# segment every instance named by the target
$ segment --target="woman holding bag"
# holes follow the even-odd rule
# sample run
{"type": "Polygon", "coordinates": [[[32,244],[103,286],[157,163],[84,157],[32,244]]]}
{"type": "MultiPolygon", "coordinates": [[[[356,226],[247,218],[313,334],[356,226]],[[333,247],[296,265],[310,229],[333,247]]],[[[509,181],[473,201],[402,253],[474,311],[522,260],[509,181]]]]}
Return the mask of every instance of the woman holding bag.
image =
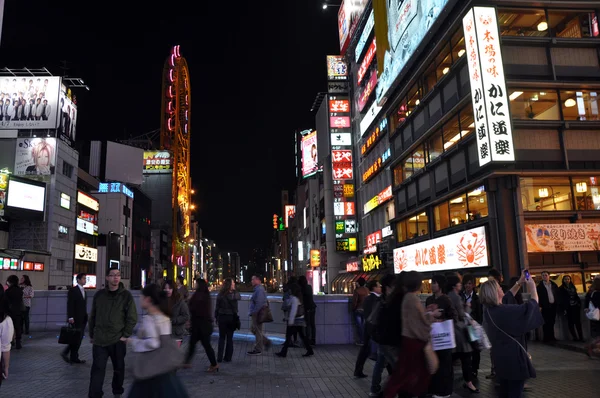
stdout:
{"type": "Polygon", "coordinates": [[[600,279],[594,279],[593,283],[585,297],[585,305],[584,310],[590,322],[590,341],[587,347],[587,354],[591,357],[598,349],[598,343],[600,340],[600,320],[596,319],[594,315],[590,312],[590,303],[597,309],[600,308],[600,279]]]}
{"type": "Polygon", "coordinates": [[[238,314],[238,302],[241,298],[239,293],[235,291],[235,282],[230,278],[226,278],[216,300],[215,317],[217,321],[219,329],[219,336],[217,362],[231,362],[233,353],[233,336],[235,329],[239,329],[240,320],[238,314]]]}
{"type": "Polygon", "coordinates": [[[138,331],[137,336],[127,339],[136,355],[133,366],[134,382],[128,396],[130,398],[169,398],[173,397],[182,398],[188,398],[187,391],[174,372],[182,363],[183,357],[178,348],[175,341],[171,337],[172,328],[168,310],[169,306],[167,294],[157,284],[151,284],[142,289],[141,307],[149,313],[143,318],[141,327],[138,331]]]}

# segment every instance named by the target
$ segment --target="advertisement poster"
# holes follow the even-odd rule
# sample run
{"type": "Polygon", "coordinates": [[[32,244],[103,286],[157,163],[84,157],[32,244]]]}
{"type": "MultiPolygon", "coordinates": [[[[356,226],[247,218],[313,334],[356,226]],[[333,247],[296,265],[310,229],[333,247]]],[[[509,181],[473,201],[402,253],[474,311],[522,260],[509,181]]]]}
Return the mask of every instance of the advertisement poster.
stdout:
{"type": "Polygon", "coordinates": [[[143,173],[170,173],[172,169],[172,154],[168,151],[144,151],[143,156],[143,173]]]}
{"type": "Polygon", "coordinates": [[[564,252],[587,251],[596,251],[600,250],[600,224],[596,223],[579,223],[575,224],[530,224],[525,226],[527,249],[528,253],[547,252],[564,252]]]}
{"type": "Polygon", "coordinates": [[[5,205],[9,207],[17,208],[34,211],[43,212],[45,207],[45,187],[34,184],[24,183],[13,178],[9,180],[8,187],[8,197],[5,205]]]}
{"type": "Polygon", "coordinates": [[[317,140],[317,133],[318,132],[314,131],[302,137],[301,143],[302,159],[302,177],[305,178],[309,176],[314,175],[318,170],[318,163],[317,140]]]}
{"type": "Polygon", "coordinates": [[[480,267],[487,267],[489,262],[485,227],[479,227],[462,232],[395,249],[393,253],[395,273],[410,271],[426,272],[473,268],[480,267]]]}
{"type": "Polygon", "coordinates": [[[344,60],[342,56],[336,55],[327,55],[327,73],[329,81],[347,80],[348,74],[348,70],[347,65],[344,60]]]}
{"type": "Polygon", "coordinates": [[[56,154],[56,138],[17,138],[14,173],[16,175],[49,175],[54,174],[55,170],[56,154]]]}
{"type": "Polygon", "coordinates": [[[0,173],[0,217],[5,215],[4,214],[4,209],[6,201],[6,196],[8,184],[8,174],[0,173]]]}
{"type": "Polygon", "coordinates": [[[49,76],[5,76],[0,78],[0,129],[55,129],[57,125],[58,106],[61,78],[49,76]]]}
{"type": "Polygon", "coordinates": [[[70,97],[65,86],[62,84],[60,95],[58,120],[59,118],[58,129],[58,133],[61,139],[73,147],[76,137],[77,107],[70,97]]]}
{"type": "Polygon", "coordinates": [[[387,7],[388,37],[389,48],[377,48],[378,52],[383,51],[384,57],[384,63],[383,72],[380,76],[377,91],[377,103],[383,104],[390,88],[419,46],[450,0],[387,0],[387,7]]]}
{"type": "Polygon", "coordinates": [[[321,259],[321,255],[319,250],[316,250],[314,249],[310,251],[310,266],[313,267],[319,267],[320,265],[321,259]]]}

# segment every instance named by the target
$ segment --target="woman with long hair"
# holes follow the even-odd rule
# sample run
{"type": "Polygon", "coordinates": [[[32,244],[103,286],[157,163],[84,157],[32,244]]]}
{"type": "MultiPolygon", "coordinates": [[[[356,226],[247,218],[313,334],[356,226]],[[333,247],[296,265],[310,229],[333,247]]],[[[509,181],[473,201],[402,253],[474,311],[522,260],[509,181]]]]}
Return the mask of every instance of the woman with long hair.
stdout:
{"type": "Polygon", "coordinates": [[[292,284],[290,287],[289,309],[290,308],[286,330],[286,339],[280,352],[275,354],[280,357],[286,357],[288,348],[292,342],[292,335],[296,332],[298,333],[307,352],[301,356],[308,357],[315,354],[307,337],[304,333],[304,327],[306,326],[305,317],[305,311],[303,303],[303,294],[300,285],[296,284],[292,284]]]}
{"type": "MultiPolygon", "coordinates": [[[[596,354],[598,349],[600,345],[598,343],[600,340],[600,321],[596,320],[590,320],[590,341],[587,347],[587,352],[588,356],[592,356],[592,354],[596,354]]],[[[600,308],[600,279],[596,278],[593,282],[588,292],[585,297],[585,305],[584,310],[587,314],[589,311],[589,304],[592,303],[596,308],[600,308]]]]}
{"type": "MultiPolygon", "coordinates": [[[[171,321],[169,317],[169,300],[165,291],[161,290],[160,286],[156,284],[151,284],[142,289],[141,306],[147,313],[142,320],[142,324],[138,330],[136,337],[131,337],[127,339],[136,353],[143,353],[153,351],[160,348],[161,344],[160,336],[170,336],[172,332],[171,321]]],[[[182,383],[176,375],[174,371],[170,371],[148,379],[134,381],[128,396],[130,398],[168,398],[172,397],[183,398],[187,398],[188,394],[182,383]]]]}
{"type": "Polygon", "coordinates": [[[225,279],[216,299],[215,317],[219,328],[219,340],[218,347],[217,362],[231,362],[233,353],[233,334],[239,323],[238,308],[238,302],[241,298],[239,293],[235,289],[235,282],[230,278],[225,279]]]}
{"type": "Polygon", "coordinates": [[[169,313],[171,314],[172,334],[180,347],[185,333],[185,326],[190,318],[189,309],[184,299],[180,294],[172,280],[167,280],[162,284],[162,289],[166,294],[168,298],[169,313]]]}
{"type": "Polygon", "coordinates": [[[29,327],[30,325],[30,312],[32,301],[33,296],[34,298],[34,290],[31,283],[30,279],[28,275],[22,275],[20,282],[20,286],[23,291],[23,302],[25,309],[22,315],[23,319],[23,329],[25,335],[29,335],[30,331],[29,327]]]}
{"type": "Polygon", "coordinates": [[[215,357],[214,349],[211,344],[211,337],[213,330],[213,323],[210,302],[210,295],[207,282],[199,277],[196,281],[196,290],[189,301],[189,307],[191,316],[192,332],[188,347],[188,351],[185,362],[185,367],[191,367],[191,361],[194,355],[197,342],[200,341],[205,350],[210,363],[210,367],[206,371],[210,373],[218,372],[219,367],[215,357]]]}
{"type": "Polygon", "coordinates": [[[6,303],[4,300],[4,289],[0,283],[0,352],[1,350],[0,359],[0,387],[3,379],[7,379],[9,375],[10,353],[14,330],[13,322],[6,310],[6,303]]]}
{"type": "Polygon", "coordinates": [[[573,283],[569,275],[564,275],[562,279],[562,284],[559,288],[560,296],[558,300],[560,312],[567,318],[568,327],[571,335],[574,341],[584,341],[583,337],[581,321],[581,300],[578,294],[577,289],[573,283]]]}

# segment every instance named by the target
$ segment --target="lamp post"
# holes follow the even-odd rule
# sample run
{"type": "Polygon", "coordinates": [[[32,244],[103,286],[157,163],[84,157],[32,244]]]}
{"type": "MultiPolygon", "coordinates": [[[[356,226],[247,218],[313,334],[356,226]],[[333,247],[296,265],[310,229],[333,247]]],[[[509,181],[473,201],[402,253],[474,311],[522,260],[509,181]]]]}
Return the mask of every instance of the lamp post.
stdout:
{"type": "Polygon", "coordinates": [[[330,7],[336,7],[338,8],[342,5],[340,4],[332,4],[327,2],[323,2],[322,7],[324,11],[330,7]]]}

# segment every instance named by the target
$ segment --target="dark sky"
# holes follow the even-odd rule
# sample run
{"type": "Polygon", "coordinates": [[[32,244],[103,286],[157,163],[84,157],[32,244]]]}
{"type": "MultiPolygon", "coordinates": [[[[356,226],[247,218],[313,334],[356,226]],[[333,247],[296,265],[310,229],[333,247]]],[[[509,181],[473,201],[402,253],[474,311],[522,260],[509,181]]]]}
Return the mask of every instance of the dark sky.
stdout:
{"type": "Polygon", "coordinates": [[[169,1],[156,3],[136,1],[103,2],[71,1],[50,2],[43,0],[7,0],[0,52],[0,66],[12,68],[47,68],[55,75],[61,75],[61,61],[68,61],[67,76],[80,77],[92,88],[90,92],[78,91],[78,140],[103,139],[120,139],[139,136],[160,126],[161,76],[164,63],[172,45],[179,44],[190,69],[192,93],[192,181],[197,193],[197,217],[206,237],[213,239],[226,250],[239,251],[244,262],[253,247],[268,247],[271,237],[272,213],[280,213],[280,190],[295,187],[294,156],[294,130],[314,127],[314,116],[309,111],[317,92],[326,90],[325,55],[339,53],[337,30],[337,7],[322,11],[320,0],[214,1],[169,1]]]}

